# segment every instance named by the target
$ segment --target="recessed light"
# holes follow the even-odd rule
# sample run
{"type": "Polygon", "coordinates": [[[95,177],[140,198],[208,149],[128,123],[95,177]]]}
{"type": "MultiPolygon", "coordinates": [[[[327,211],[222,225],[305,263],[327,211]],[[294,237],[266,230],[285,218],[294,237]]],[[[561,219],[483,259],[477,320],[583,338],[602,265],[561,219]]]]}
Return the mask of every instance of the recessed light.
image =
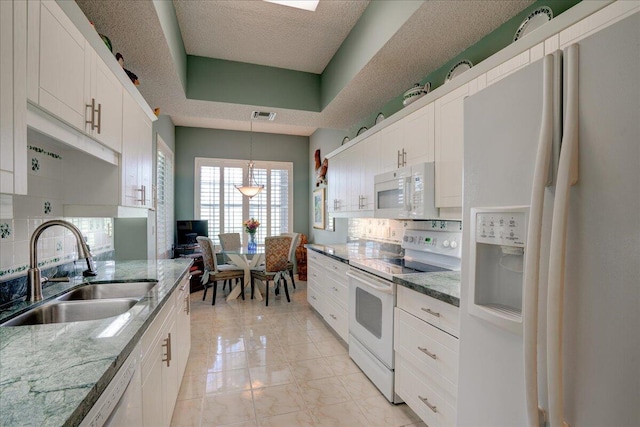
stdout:
{"type": "Polygon", "coordinates": [[[301,9],[311,11],[315,11],[318,5],[319,0],[263,0],[268,2],[282,5],[301,9]]]}

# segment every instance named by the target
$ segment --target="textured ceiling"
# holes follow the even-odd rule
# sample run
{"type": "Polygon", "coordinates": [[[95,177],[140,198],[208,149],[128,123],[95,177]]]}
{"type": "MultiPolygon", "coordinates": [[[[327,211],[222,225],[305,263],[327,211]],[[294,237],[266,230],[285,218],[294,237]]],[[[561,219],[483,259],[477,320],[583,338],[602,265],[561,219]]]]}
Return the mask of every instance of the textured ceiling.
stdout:
{"type": "Polygon", "coordinates": [[[316,11],[312,12],[261,1],[215,1],[173,0],[187,54],[270,66],[320,74],[329,62],[368,5],[369,1],[355,0],[341,1],[337,0],[321,1],[316,11]]]}
{"type": "MultiPolygon", "coordinates": [[[[250,112],[257,109],[278,112],[275,122],[254,122],[254,131],[289,134],[310,135],[318,128],[346,129],[368,115],[376,112],[390,100],[531,4],[533,0],[426,1],[321,112],[315,112],[187,99],[177,73],[151,0],[77,0],[78,4],[99,32],[109,36],[116,52],[123,52],[126,67],[139,76],[141,84],[138,88],[152,108],[160,107],[162,114],[170,115],[175,125],[242,130],[249,130],[250,112]]],[[[187,53],[251,63],[301,70],[318,72],[322,70],[368,3],[352,1],[321,0],[318,9],[322,17],[318,23],[306,24],[308,13],[258,1],[185,1],[174,1],[187,53]],[[212,40],[223,37],[237,48],[215,46],[212,40]],[[219,14],[225,18],[214,17],[223,28],[212,29],[213,25],[204,17],[219,14]],[[304,25],[308,25],[314,37],[307,37],[304,25]]]]}

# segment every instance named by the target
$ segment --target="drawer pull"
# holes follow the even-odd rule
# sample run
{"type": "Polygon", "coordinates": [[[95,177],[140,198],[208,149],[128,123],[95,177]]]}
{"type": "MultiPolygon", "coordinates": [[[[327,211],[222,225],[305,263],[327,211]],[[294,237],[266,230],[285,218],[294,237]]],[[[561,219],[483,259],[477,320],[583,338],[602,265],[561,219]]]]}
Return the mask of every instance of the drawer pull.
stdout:
{"type": "Polygon", "coordinates": [[[437,413],[437,406],[435,405],[430,404],[427,398],[423,398],[422,396],[418,396],[421,401],[428,406],[430,410],[431,410],[435,413],[437,413]]]}
{"type": "Polygon", "coordinates": [[[335,315],[331,314],[330,313],[330,317],[334,319],[335,320],[337,320],[337,317],[335,315]]]}
{"type": "Polygon", "coordinates": [[[190,313],[190,297],[191,296],[187,295],[184,300],[185,304],[185,306],[184,310],[187,315],[191,314],[190,313]]]}
{"type": "Polygon", "coordinates": [[[332,289],[336,292],[338,292],[338,289],[336,287],[332,287],[332,289]]]}
{"type": "Polygon", "coordinates": [[[316,297],[312,295],[311,294],[311,298],[314,300],[316,300],[316,297]]]}
{"type": "Polygon", "coordinates": [[[435,353],[431,353],[428,349],[421,347],[417,346],[418,350],[419,350],[428,356],[435,360],[437,357],[435,353]]]}
{"type": "Polygon", "coordinates": [[[439,312],[435,312],[427,308],[422,307],[421,310],[436,317],[440,317],[440,313],[439,312]]]}

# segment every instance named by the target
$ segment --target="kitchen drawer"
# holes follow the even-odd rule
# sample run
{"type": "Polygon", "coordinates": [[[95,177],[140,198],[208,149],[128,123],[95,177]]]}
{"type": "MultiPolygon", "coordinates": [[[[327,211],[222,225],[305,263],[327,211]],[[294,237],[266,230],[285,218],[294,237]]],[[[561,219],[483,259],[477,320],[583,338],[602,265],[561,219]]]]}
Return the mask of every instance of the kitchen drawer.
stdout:
{"type": "Polygon", "coordinates": [[[321,262],[322,258],[326,258],[326,257],[314,251],[307,249],[307,261],[308,265],[314,264],[320,265],[322,261],[321,262]]]}
{"type": "Polygon", "coordinates": [[[324,314],[323,300],[327,297],[323,296],[317,286],[309,286],[308,284],[307,291],[307,299],[310,305],[317,311],[321,314],[324,314]]]}
{"type": "Polygon", "coordinates": [[[395,384],[395,391],[420,418],[430,427],[446,426],[447,427],[456,425],[456,403],[455,399],[446,396],[438,386],[430,381],[426,376],[401,356],[396,356],[395,384]]]}
{"type": "Polygon", "coordinates": [[[395,317],[394,350],[405,359],[410,362],[422,372],[436,382],[451,395],[455,397],[457,393],[458,365],[458,339],[436,328],[401,309],[395,308],[395,317]]]}
{"type": "Polygon", "coordinates": [[[320,284],[320,281],[322,277],[323,276],[321,272],[323,270],[320,270],[318,265],[308,264],[307,269],[307,275],[308,283],[312,283],[318,285],[320,284]]]}
{"type": "Polygon", "coordinates": [[[324,307],[325,311],[323,315],[326,321],[346,343],[348,341],[348,336],[349,332],[348,323],[348,311],[340,307],[331,299],[327,299],[324,307]]]}
{"type": "Polygon", "coordinates": [[[334,299],[337,304],[345,310],[349,309],[348,308],[348,297],[349,299],[348,287],[346,283],[341,283],[337,282],[334,278],[330,278],[326,282],[326,284],[324,288],[325,294],[334,299]]]}
{"type": "Polygon", "coordinates": [[[331,271],[339,277],[346,279],[346,273],[349,269],[349,265],[339,261],[327,257],[323,257],[327,260],[322,260],[326,262],[325,267],[331,271]]]}
{"type": "Polygon", "coordinates": [[[453,305],[449,304],[399,285],[397,288],[397,306],[419,318],[435,326],[456,337],[459,337],[459,308],[453,305]]]}

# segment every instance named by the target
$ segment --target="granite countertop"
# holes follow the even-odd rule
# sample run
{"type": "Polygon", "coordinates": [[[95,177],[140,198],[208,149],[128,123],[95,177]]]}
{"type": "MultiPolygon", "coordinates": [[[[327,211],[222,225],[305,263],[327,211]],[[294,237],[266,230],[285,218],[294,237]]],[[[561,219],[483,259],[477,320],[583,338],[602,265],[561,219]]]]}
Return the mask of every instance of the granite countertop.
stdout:
{"type": "Polygon", "coordinates": [[[414,290],[455,306],[459,307],[460,289],[460,271],[447,271],[445,272],[418,273],[395,275],[392,282],[414,290]]]}
{"type": "MultiPolygon", "coordinates": [[[[460,272],[446,271],[448,272],[422,273],[401,274],[393,276],[393,282],[398,284],[425,294],[442,301],[459,307],[460,289],[460,272]]],[[[340,261],[346,263],[350,260],[368,258],[379,258],[399,255],[385,251],[385,246],[374,244],[347,243],[349,244],[331,245],[306,244],[305,247],[312,250],[340,261]]]]}
{"type": "Polygon", "coordinates": [[[11,316],[88,282],[158,280],[158,285],[125,314],[100,320],[29,326],[0,327],[0,424],[9,426],[47,426],[78,425],[91,408],[135,346],[187,271],[192,261],[185,259],[174,260],[110,261],[97,263],[98,276],[90,278],[75,277],[68,283],[58,283],[43,289],[44,301],[36,303],[19,302],[0,312],[0,323],[11,316]]]}
{"type": "Polygon", "coordinates": [[[372,243],[360,244],[362,243],[355,242],[355,243],[325,245],[315,244],[305,244],[305,247],[314,251],[330,257],[342,262],[348,263],[352,259],[372,258],[393,257],[398,257],[399,253],[394,253],[387,251],[384,245],[372,243]]]}

